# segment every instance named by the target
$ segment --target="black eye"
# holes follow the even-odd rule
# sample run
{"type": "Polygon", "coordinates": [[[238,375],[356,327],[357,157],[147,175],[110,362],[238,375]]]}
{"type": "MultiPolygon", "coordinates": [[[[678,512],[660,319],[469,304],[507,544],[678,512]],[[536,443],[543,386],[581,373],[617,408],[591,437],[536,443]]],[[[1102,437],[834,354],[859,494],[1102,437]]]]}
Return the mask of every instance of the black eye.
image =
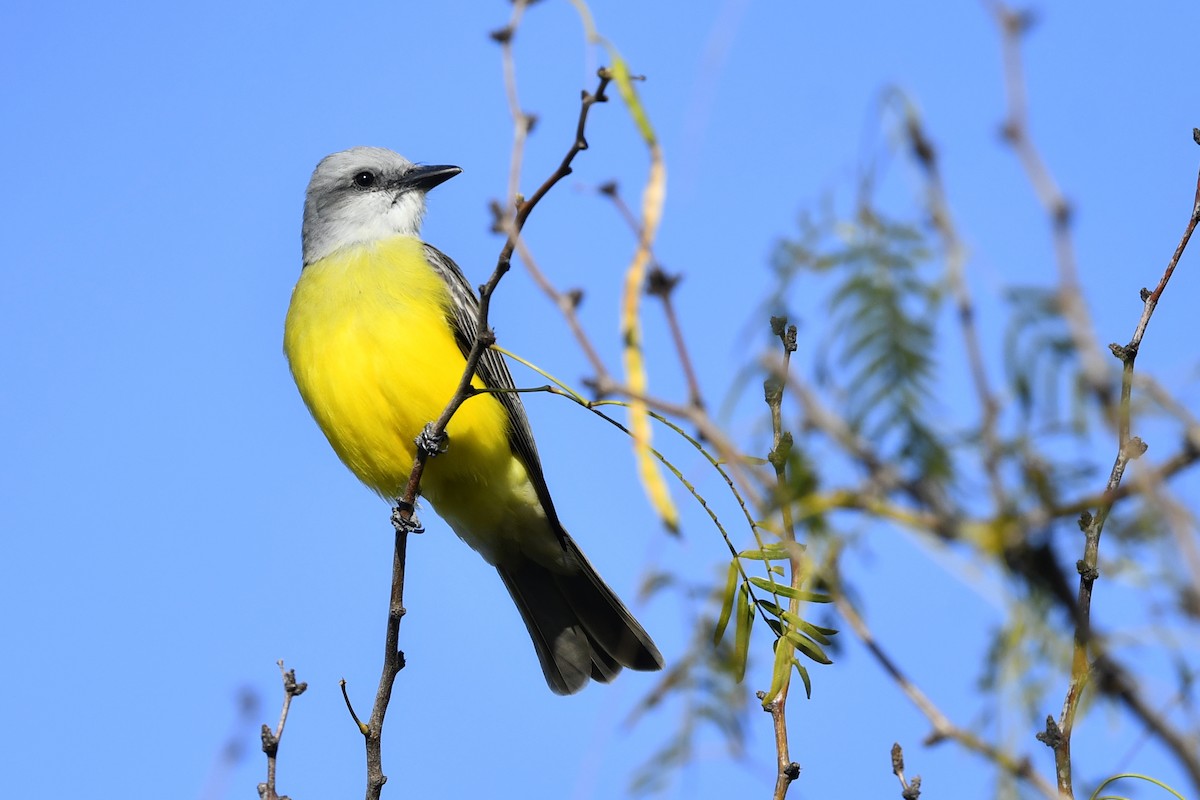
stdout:
{"type": "Polygon", "coordinates": [[[375,184],[376,180],[376,175],[372,172],[368,170],[362,170],[353,177],[353,181],[356,186],[363,189],[369,188],[375,184]]]}

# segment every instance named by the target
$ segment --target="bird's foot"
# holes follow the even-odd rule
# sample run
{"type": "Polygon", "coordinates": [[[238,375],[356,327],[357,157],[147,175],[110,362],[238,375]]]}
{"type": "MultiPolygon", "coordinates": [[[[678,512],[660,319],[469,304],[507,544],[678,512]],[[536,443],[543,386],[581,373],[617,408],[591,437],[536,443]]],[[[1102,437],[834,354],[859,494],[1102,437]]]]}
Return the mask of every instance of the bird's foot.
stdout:
{"type": "Polygon", "coordinates": [[[397,506],[392,510],[391,521],[397,533],[423,534],[425,530],[417,517],[413,506],[403,501],[398,501],[397,506]]]}
{"type": "Polygon", "coordinates": [[[428,423],[414,441],[417,447],[429,457],[433,457],[446,452],[448,445],[448,437],[444,432],[435,435],[433,423],[428,423]]]}

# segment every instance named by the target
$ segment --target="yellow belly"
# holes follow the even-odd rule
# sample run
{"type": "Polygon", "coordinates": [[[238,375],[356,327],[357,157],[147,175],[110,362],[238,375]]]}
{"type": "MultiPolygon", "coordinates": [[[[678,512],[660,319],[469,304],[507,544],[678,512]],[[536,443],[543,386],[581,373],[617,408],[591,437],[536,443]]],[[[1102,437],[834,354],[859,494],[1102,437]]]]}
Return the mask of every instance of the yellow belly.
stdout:
{"type": "MultiPolygon", "coordinates": [[[[426,262],[421,242],[411,237],[398,237],[374,244],[342,250],[305,268],[294,290],[285,327],[285,351],[302,398],[339,457],[361,481],[388,499],[398,497],[407,481],[415,453],[414,439],[426,424],[437,418],[457,387],[465,362],[447,320],[450,298],[440,278],[426,262]]],[[[449,449],[426,464],[421,491],[464,539],[494,561],[496,548],[483,538],[508,538],[542,513],[524,467],[512,453],[508,440],[508,418],[503,406],[490,394],[469,398],[448,425],[449,449]]]]}

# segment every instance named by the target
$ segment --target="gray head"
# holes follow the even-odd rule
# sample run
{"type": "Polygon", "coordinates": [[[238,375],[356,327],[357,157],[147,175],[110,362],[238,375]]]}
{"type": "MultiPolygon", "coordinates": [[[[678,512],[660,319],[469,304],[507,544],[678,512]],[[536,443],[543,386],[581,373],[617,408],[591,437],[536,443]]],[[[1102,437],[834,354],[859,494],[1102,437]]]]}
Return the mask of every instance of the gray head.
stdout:
{"type": "Polygon", "coordinates": [[[345,246],[368,243],[399,235],[417,236],[425,209],[425,193],[462,171],[457,166],[418,166],[388,148],[356,147],[327,156],[316,167],[307,188],[302,233],[304,265],[308,265],[345,246]]]}

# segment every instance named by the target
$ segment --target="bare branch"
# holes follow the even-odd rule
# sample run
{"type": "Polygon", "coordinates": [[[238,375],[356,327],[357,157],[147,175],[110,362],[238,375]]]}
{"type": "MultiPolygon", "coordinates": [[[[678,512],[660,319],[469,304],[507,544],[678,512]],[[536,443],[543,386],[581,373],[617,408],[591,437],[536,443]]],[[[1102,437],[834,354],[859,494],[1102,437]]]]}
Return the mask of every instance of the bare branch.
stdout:
{"type": "Polygon", "coordinates": [[[527,0],[515,0],[509,23],[503,28],[493,33],[491,37],[501,45],[502,64],[506,97],[513,123],[513,143],[506,200],[510,204],[508,214],[515,213],[515,208],[519,201],[519,184],[522,167],[525,141],[535,122],[535,117],[523,111],[520,104],[516,76],[516,68],[513,50],[513,42],[525,10],[528,4],[527,0]]]}
{"type": "Polygon", "coordinates": [[[583,296],[582,291],[576,290],[560,292],[540,268],[523,238],[518,238],[516,250],[527,270],[535,282],[555,305],[563,316],[574,337],[580,346],[594,373],[598,382],[611,380],[608,370],[583,328],[578,316],[577,311],[583,296]]]}
{"type": "Polygon", "coordinates": [[[274,730],[264,723],[261,730],[262,748],[267,757],[267,779],[257,787],[261,800],[289,800],[286,796],[278,795],[276,789],[276,763],[280,743],[289,712],[292,699],[303,693],[307,688],[307,682],[296,682],[295,670],[285,670],[283,660],[276,661],[281,673],[284,690],[284,697],[279,722],[274,730]]]}
{"type": "MultiPolygon", "coordinates": [[[[1140,438],[1131,434],[1132,394],[1135,361],[1152,314],[1200,219],[1200,180],[1199,176],[1193,207],[1183,234],[1154,292],[1142,289],[1143,311],[1128,345],[1110,345],[1113,354],[1122,361],[1122,381],[1118,410],[1118,449],[1100,502],[1094,515],[1085,510],[1080,516],[1080,526],[1085,535],[1084,555],[1078,564],[1080,574],[1071,676],[1053,744],[1059,788],[1065,797],[1073,797],[1071,751],[1073,727],[1082,694],[1095,670],[1106,683],[1101,688],[1116,696],[1180,758],[1196,788],[1200,791],[1200,757],[1196,757],[1194,745],[1173,729],[1138,696],[1130,679],[1117,680],[1126,674],[1102,652],[1092,661],[1091,652],[1097,645],[1091,629],[1091,606],[1094,584],[1099,575],[1098,550],[1102,531],[1116,500],[1127,465],[1145,453],[1148,446],[1140,438]]],[[[1195,454],[1189,446],[1182,455],[1184,462],[1194,460],[1195,454]]]]}
{"type": "Polygon", "coordinates": [[[1059,273],[1058,302],[1080,359],[1084,381],[1110,420],[1115,419],[1115,405],[1108,368],[1104,362],[1079,282],[1072,233],[1073,209],[1054,179],[1029,134],[1026,91],[1021,56],[1021,46],[1024,35],[1032,28],[1033,18],[1030,13],[1011,9],[998,0],[990,4],[1002,35],[1005,86],[1008,105],[1007,118],[1002,127],[1004,138],[1014,150],[1051,222],[1054,250],[1059,273]]]}
{"type": "Polygon", "coordinates": [[[910,781],[906,779],[903,751],[899,743],[894,743],[891,750],[891,760],[893,773],[899,780],[902,790],[901,794],[902,800],[918,800],[920,793],[921,780],[920,776],[914,776],[910,781]]]}
{"type": "Polygon", "coordinates": [[[954,725],[922,690],[912,682],[875,639],[865,622],[846,596],[840,584],[840,580],[835,580],[833,590],[836,607],[877,662],[915,706],[932,723],[933,729],[926,739],[927,745],[951,740],[990,761],[1005,772],[1025,782],[1049,800],[1060,800],[1057,791],[1034,770],[1028,757],[1017,757],[982,739],[969,730],[954,725]]]}
{"type": "Polygon", "coordinates": [[[385,650],[380,679],[370,718],[366,726],[357,718],[346,695],[347,707],[365,738],[367,770],[366,800],[378,800],[387,778],[382,769],[382,730],[396,676],[405,665],[405,657],[399,646],[399,630],[401,621],[406,612],[403,603],[407,537],[412,528],[394,512],[393,517],[395,532],[392,576],[389,607],[385,637],[385,650]]]}
{"type": "MultiPolygon", "coordinates": [[[[660,299],[665,317],[669,327],[681,367],[688,385],[690,404],[700,408],[704,407],[703,397],[682,330],[678,320],[673,301],[674,290],[682,279],[682,275],[668,275],[655,257],[646,284],[646,293],[660,299]]],[[[636,237],[641,240],[643,236],[640,222],[621,196],[615,181],[599,186],[599,192],[611,199],[620,214],[636,237]]]]}
{"type": "Polygon", "coordinates": [[[926,204],[934,228],[942,239],[946,263],[946,277],[954,297],[960,334],[963,340],[971,378],[980,406],[980,432],[984,450],[983,463],[997,513],[1003,512],[1012,503],[999,473],[1000,445],[996,428],[1000,406],[990,385],[975,317],[975,307],[966,278],[966,251],[953,219],[938,161],[938,152],[925,130],[915,108],[897,91],[893,91],[902,104],[904,131],[911,153],[925,175],[926,204]]]}

